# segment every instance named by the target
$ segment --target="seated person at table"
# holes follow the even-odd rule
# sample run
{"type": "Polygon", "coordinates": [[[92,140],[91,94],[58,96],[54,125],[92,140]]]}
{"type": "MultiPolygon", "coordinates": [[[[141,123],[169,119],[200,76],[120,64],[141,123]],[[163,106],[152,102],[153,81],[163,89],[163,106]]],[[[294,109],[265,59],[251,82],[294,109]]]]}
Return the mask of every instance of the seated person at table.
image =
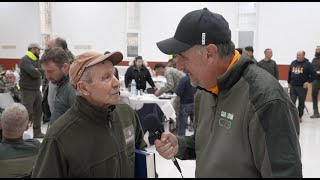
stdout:
{"type": "MultiPolygon", "coordinates": [[[[154,93],[154,95],[158,97],[164,93],[166,93],[170,91],[172,92],[176,92],[176,91],[178,84],[180,81],[185,75],[185,73],[176,69],[177,68],[167,67],[161,63],[157,63],[156,65],[155,63],[154,70],[155,70],[157,75],[160,75],[165,77],[167,81],[166,82],[164,86],[163,86],[154,93]]],[[[179,127],[180,113],[180,97],[178,96],[174,99],[173,106],[174,107],[176,114],[176,128],[177,130],[179,129],[178,125],[179,127]]]]}
{"type": "Polygon", "coordinates": [[[148,82],[152,88],[155,88],[155,85],[152,78],[150,73],[145,62],[142,57],[143,56],[138,56],[134,58],[133,65],[130,65],[125,74],[125,87],[128,88],[129,84],[131,84],[132,79],[135,79],[137,91],[138,90],[142,89],[141,90],[145,91],[146,87],[146,81],[148,81],[148,82]]]}
{"type": "Polygon", "coordinates": [[[16,79],[16,78],[13,72],[9,70],[5,70],[3,66],[3,65],[0,64],[0,93],[5,93],[10,92],[10,94],[15,102],[19,102],[21,101],[19,93],[19,90],[17,86],[16,79]]]}
{"type": "Polygon", "coordinates": [[[2,128],[2,134],[3,138],[0,144],[0,177],[4,178],[8,178],[25,177],[30,176],[39,151],[40,143],[38,140],[33,139],[23,140],[23,133],[29,128],[28,123],[29,118],[27,108],[26,110],[25,106],[19,103],[13,103],[4,109],[1,119],[2,128]]]}

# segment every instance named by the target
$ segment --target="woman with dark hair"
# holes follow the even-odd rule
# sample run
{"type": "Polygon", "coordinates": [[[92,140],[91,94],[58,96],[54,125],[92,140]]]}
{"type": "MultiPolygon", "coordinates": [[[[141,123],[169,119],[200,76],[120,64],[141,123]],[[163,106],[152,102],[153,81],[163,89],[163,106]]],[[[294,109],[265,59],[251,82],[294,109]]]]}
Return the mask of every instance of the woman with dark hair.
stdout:
{"type": "Polygon", "coordinates": [[[155,85],[153,81],[150,73],[148,69],[147,68],[146,61],[145,63],[142,57],[143,56],[136,56],[134,60],[132,65],[130,65],[125,74],[125,87],[128,88],[129,84],[131,84],[132,79],[134,79],[136,83],[136,86],[137,90],[141,90],[145,91],[146,87],[146,81],[148,81],[148,82],[152,88],[155,88],[155,85]]]}

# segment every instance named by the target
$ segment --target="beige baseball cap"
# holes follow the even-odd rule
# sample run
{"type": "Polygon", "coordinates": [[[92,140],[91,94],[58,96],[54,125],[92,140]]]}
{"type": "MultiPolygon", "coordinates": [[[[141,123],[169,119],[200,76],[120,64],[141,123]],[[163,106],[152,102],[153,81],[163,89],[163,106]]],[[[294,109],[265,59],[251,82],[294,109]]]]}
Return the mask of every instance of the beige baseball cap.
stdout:
{"type": "Polygon", "coordinates": [[[70,81],[71,85],[75,88],[77,83],[80,79],[85,69],[86,68],[92,66],[101,62],[105,60],[107,60],[111,61],[114,66],[123,60],[123,55],[121,52],[117,51],[116,51],[108,54],[102,54],[95,52],[87,52],[82,54],[75,57],[74,61],[71,65],[69,71],[70,81]]]}

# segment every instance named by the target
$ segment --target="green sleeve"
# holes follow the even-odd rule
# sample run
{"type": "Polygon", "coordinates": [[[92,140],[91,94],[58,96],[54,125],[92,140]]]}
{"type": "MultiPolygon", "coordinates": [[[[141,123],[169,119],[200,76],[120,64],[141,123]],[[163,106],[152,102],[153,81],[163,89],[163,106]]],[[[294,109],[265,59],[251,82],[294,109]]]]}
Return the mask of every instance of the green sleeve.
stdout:
{"type": "Polygon", "coordinates": [[[68,175],[68,165],[66,157],[58,142],[54,139],[52,138],[44,139],[40,147],[40,149],[38,157],[32,173],[32,178],[56,178],[67,177],[68,175]]]}

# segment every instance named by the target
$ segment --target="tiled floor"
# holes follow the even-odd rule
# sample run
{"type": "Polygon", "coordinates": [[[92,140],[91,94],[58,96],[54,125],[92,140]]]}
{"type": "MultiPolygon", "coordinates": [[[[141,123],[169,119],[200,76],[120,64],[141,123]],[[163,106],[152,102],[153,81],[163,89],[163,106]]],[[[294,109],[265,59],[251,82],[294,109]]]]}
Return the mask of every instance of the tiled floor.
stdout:
{"type": "MultiPolygon", "coordinates": [[[[300,143],[302,156],[303,174],[304,178],[311,178],[320,177],[320,169],[319,171],[320,163],[320,118],[314,119],[309,118],[313,113],[312,106],[312,102],[306,102],[306,106],[308,110],[308,113],[306,109],[303,117],[303,121],[300,125],[300,143]]],[[[156,151],[154,146],[149,146],[147,149],[148,151],[155,152],[156,156],[156,167],[159,178],[165,178],[169,177],[174,178],[178,178],[182,177],[174,165],[171,160],[167,160],[161,157],[156,151]]],[[[182,173],[185,178],[192,178],[196,176],[194,174],[195,170],[195,160],[182,160],[184,161],[178,159],[178,161],[182,170],[182,173]]],[[[46,132],[47,124],[41,126],[44,133],[46,132]]],[[[27,132],[27,134],[32,134],[32,127],[27,132]]],[[[187,135],[193,134],[187,130],[187,135]]],[[[147,133],[145,138],[147,141],[147,133]]],[[[41,141],[43,139],[38,139],[41,141]]]]}

